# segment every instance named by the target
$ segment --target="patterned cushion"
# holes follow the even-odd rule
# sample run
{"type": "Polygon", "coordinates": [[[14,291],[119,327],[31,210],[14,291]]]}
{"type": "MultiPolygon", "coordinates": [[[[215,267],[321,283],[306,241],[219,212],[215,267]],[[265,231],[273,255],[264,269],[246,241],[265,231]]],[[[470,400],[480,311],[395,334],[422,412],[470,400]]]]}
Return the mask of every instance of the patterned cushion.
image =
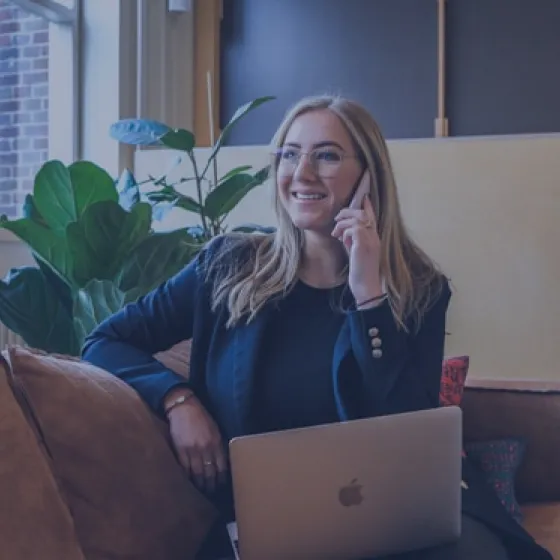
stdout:
{"type": "Polygon", "coordinates": [[[517,522],[521,522],[523,517],[515,492],[515,475],[525,454],[526,444],[523,440],[515,438],[508,438],[497,440],[466,443],[465,448],[468,457],[482,469],[488,484],[494,488],[499,498],[507,510],[517,522]]]}
{"type": "Polygon", "coordinates": [[[467,375],[469,367],[469,356],[459,356],[457,357],[450,357],[443,360],[442,369],[442,375],[440,393],[440,404],[443,406],[460,406],[462,399],[467,375]]]}

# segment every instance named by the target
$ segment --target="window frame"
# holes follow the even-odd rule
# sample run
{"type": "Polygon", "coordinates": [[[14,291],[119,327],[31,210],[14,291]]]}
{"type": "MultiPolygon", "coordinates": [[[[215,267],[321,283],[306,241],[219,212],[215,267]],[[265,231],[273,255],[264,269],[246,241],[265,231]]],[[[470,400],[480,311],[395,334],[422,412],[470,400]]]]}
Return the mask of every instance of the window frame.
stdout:
{"type": "MultiPolygon", "coordinates": [[[[49,23],[49,73],[48,160],[57,159],[69,164],[81,158],[82,146],[82,71],[83,50],[81,41],[83,24],[83,0],[75,0],[74,9],[63,6],[53,0],[10,0],[12,4],[37,16],[46,19],[49,23]],[[70,84],[70,87],[62,88],[55,87],[61,83],[70,84]]],[[[0,243],[9,242],[19,242],[18,238],[6,230],[0,229],[0,243]]]]}
{"type": "Polygon", "coordinates": [[[80,0],[76,0],[76,7],[72,9],[62,5],[55,0],[11,0],[12,3],[15,4],[25,11],[32,13],[49,21],[49,22],[61,24],[71,24],[76,20],[77,6],[80,0]]]}
{"type": "Polygon", "coordinates": [[[80,158],[81,152],[82,113],[81,100],[82,82],[81,78],[82,68],[82,24],[83,0],[74,0],[74,8],[69,8],[54,0],[10,0],[18,7],[48,21],[49,25],[49,109],[48,127],[49,133],[48,159],[58,159],[68,164],[80,158]],[[56,87],[61,83],[71,85],[63,88],[56,87]]]}
{"type": "Polygon", "coordinates": [[[209,71],[212,83],[213,137],[215,141],[219,136],[221,131],[220,126],[220,28],[223,17],[223,0],[195,0],[194,5],[194,73],[193,130],[199,147],[207,147],[212,145],[212,139],[209,128],[209,119],[207,81],[207,76],[209,71]]]}

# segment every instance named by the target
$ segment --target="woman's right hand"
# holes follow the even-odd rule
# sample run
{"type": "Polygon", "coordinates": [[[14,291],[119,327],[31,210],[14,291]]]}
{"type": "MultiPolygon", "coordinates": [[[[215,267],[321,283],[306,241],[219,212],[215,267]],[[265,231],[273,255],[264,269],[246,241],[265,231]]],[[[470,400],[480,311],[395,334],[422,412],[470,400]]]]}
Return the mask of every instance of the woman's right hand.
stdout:
{"type": "MultiPolygon", "coordinates": [[[[220,432],[217,425],[201,403],[195,396],[190,396],[185,402],[172,408],[168,413],[168,418],[170,425],[170,434],[180,462],[198,488],[203,491],[212,492],[216,489],[217,485],[225,482],[228,467],[225,449],[220,432]]],[[[174,393],[173,398],[177,398],[181,393],[174,393]]],[[[186,395],[190,391],[185,391],[186,395]]]]}

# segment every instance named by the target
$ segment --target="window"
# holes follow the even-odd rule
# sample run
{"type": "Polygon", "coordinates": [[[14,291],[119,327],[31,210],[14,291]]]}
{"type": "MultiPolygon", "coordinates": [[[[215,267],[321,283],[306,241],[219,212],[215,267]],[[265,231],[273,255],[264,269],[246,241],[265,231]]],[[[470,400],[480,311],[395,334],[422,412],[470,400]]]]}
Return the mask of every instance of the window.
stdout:
{"type": "Polygon", "coordinates": [[[23,201],[26,194],[32,191],[34,176],[41,165],[48,159],[55,157],[65,160],[72,160],[76,152],[77,101],[75,76],[77,76],[75,48],[77,21],[75,0],[0,0],[0,213],[12,218],[20,215],[23,201]]]}

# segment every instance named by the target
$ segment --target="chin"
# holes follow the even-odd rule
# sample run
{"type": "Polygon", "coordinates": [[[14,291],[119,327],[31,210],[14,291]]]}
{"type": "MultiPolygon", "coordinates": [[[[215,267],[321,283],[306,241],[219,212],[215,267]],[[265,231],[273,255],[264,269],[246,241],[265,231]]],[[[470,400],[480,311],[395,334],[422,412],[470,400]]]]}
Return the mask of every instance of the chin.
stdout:
{"type": "Polygon", "coordinates": [[[330,234],[334,226],[330,220],[308,217],[299,216],[297,217],[292,217],[292,221],[295,227],[303,231],[307,231],[325,234],[325,233],[330,234]]]}
{"type": "Polygon", "coordinates": [[[330,234],[335,224],[332,210],[330,206],[325,206],[318,208],[302,208],[294,204],[290,201],[284,201],[284,208],[295,227],[301,230],[317,232],[330,234]]]}

